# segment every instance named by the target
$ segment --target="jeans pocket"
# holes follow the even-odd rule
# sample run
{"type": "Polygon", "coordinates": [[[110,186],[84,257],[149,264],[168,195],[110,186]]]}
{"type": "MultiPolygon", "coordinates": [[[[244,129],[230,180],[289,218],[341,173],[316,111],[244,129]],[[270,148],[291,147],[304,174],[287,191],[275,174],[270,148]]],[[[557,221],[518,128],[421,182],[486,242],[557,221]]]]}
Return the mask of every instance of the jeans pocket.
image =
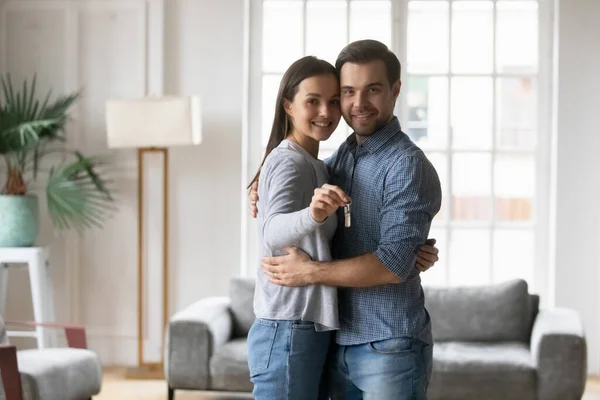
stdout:
{"type": "Polygon", "coordinates": [[[256,319],[249,331],[247,340],[248,342],[248,366],[250,371],[250,375],[254,376],[264,371],[268,368],[278,326],[278,322],[274,321],[261,319],[256,319]]]}
{"type": "Polygon", "coordinates": [[[426,385],[428,385],[431,379],[433,371],[433,344],[430,344],[423,342],[422,350],[423,354],[423,360],[425,369],[426,377],[426,385]]]}
{"type": "Polygon", "coordinates": [[[411,338],[405,337],[407,338],[394,338],[390,339],[371,342],[369,344],[369,349],[375,353],[384,354],[396,354],[409,353],[413,351],[414,345],[414,340],[411,338]]]}
{"type": "Polygon", "coordinates": [[[298,329],[315,330],[315,327],[314,322],[308,321],[299,320],[292,323],[292,329],[298,329]]]}

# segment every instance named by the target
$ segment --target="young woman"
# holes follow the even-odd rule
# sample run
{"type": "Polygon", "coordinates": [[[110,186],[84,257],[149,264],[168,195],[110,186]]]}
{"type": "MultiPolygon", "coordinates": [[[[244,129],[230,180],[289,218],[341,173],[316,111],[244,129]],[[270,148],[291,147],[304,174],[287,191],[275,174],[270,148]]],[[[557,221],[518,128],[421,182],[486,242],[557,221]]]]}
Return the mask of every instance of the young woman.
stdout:
{"type": "MultiPolygon", "coordinates": [[[[260,203],[258,215],[259,235],[263,256],[282,255],[281,249],[293,245],[303,250],[314,260],[331,260],[330,243],[337,226],[336,209],[350,200],[338,187],[330,187],[330,194],[314,194],[315,190],[327,184],[328,174],[324,163],[318,159],[319,142],[328,139],[335,130],[341,117],[339,101],[339,84],[334,66],[325,61],[309,56],[301,59],[292,64],[283,76],[278,93],[273,124],[263,163],[253,182],[260,176],[258,188],[260,203]]],[[[339,327],[337,312],[337,288],[318,285],[290,288],[272,284],[259,268],[254,303],[256,319],[248,335],[248,363],[254,388],[253,395],[258,400],[300,399],[307,400],[318,398],[321,378],[332,332],[339,327]]],[[[327,398],[324,389],[322,398],[327,398]]]]}
{"type": "MultiPolygon", "coordinates": [[[[262,165],[249,187],[254,187],[258,180],[258,225],[262,256],[275,256],[283,254],[281,249],[292,246],[298,247],[316,261],[331,261],[330,243],[337,226],[336,209],[352,201],[341,188],[327,184],[329,176],[325,164],[318,159],[319,143],[328,139],[335,130],[342,115],[339,102],[340,88],[335,68],[330,63],[308,55],[293,63],[284,74],[280,84],[271,133],[262,165]]],[[[300,287],[288,287],[272,284],[262,270],[258,267],[254,304],[256,319],[248,335],[248,363],[254,388],[253,395],[258,400],[303,399],[301,400],[328,399],[326,384],[322,377],[332,333],[339,328],[337,297],[337,288],[323,285],[311,285],[300,287]]]]}

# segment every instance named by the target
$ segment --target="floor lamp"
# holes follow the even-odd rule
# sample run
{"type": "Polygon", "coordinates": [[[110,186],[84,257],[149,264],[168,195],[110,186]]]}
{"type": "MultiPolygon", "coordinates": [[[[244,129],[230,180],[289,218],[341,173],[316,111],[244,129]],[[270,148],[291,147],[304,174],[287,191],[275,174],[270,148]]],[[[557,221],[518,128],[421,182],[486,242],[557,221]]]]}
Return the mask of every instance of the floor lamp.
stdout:
{"type": "Polygon", "coordinates": [[[168,211],[168,148],[174,146],[198,145],[201,141],[201,125],[200,102],[198,97],[158,96],[132,99],[111,99],[106,104],[106,126],[108,147],[116,149],[121,148],[137,148],[138,183],[137,188],[138,206],[138,286],[137,307],[138,311],[137,330],[137,340],[138,366],[128,371],[127,376],[131,378],[155,378],[163,376],[163,358],[164,332],[169,318],[168,301],[168,250],[169,246],[168,237],[169,216],[168,211]],[[161,193],[162,231],[161,250],[159,268],[156,263],[153,272],[151,264],[157,261],[145,256],[144,245],[146,236],[156,232],[146,230],[144,223],[146,207],[145,190],[151,190],[145,187],[146,174],[145,169],[146,164],[153,155],[160,155],[162,174],[161,193]],[[162,290],[161,302],[157,305],[155,293],[147,297],[151,285],[150,278],[153,273],[159,276],[159,286],[154,281],[154,287],[162,290]],[[150,329],[151,321],[155,322],[154,327],[150,329]],[[144,267],[146,260],[147,272],[144,267]],[[155,308],[151,309],[153,301],[155,308]],[[147,283],[148,289],[144,290],[147,283]]]}

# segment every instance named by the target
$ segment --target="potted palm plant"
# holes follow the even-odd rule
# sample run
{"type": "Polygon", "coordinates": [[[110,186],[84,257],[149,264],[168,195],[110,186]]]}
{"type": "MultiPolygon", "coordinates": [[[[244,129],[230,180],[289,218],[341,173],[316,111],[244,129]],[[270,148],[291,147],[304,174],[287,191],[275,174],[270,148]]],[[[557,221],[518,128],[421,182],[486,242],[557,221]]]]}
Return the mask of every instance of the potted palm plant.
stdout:
{"type": "Polygon", "coordinates": [[[59,232],[73,228],[78,231],[95,226],[101,226],[105,219],[114,208],[114,200],[101,167],[108,161],[100,156],[85,156],[78,151],[65,149],[65,128],[69,120],[68,112],[79,97],[79,92],[50,100],[50,91],[43,101],[37,97],[35,75],[31,82],[25,80],[20,88],[14,87],[9,75],[0,77],[2,88],[0,100],[0,158],[4,158],[5,166],[0,166],[4,176],[0,175],[0,247],[25,247],[35,244],[39,229],[39,207],[38,192],[45,194],[47,208],[53,224],[59,232]],[[55,165],[50,165],[46,160],[54,161],[55,165]],[[41,180],[46,183],[36,187],[41,180]]]}

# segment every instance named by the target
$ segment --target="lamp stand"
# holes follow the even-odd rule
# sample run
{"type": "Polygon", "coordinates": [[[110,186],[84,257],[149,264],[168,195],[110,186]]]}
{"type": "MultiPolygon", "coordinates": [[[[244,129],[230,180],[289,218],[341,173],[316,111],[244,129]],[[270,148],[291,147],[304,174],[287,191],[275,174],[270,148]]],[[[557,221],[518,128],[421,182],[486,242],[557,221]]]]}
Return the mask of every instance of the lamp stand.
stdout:
{"type": "Polygon", "coordinates": [[[147,147],[138,149],[137,157],[138,167],[138,281],[138,305],[137,336],[138,366],[127,370],[126,375],[127,379],[164,379],[163,363],[164,351],[160,352],[161,362],[147,362],[144,357],[144,259],[144,194],[144,156],[150,153],[162,153],[163,189],[162,193],[163,215],[162,279],[162,316],[161,339],[161,347],[164,347],[164,331],[168,322],[168,228],[169,224],[168,209],[168,148],[162,147],[147,147]]]}

